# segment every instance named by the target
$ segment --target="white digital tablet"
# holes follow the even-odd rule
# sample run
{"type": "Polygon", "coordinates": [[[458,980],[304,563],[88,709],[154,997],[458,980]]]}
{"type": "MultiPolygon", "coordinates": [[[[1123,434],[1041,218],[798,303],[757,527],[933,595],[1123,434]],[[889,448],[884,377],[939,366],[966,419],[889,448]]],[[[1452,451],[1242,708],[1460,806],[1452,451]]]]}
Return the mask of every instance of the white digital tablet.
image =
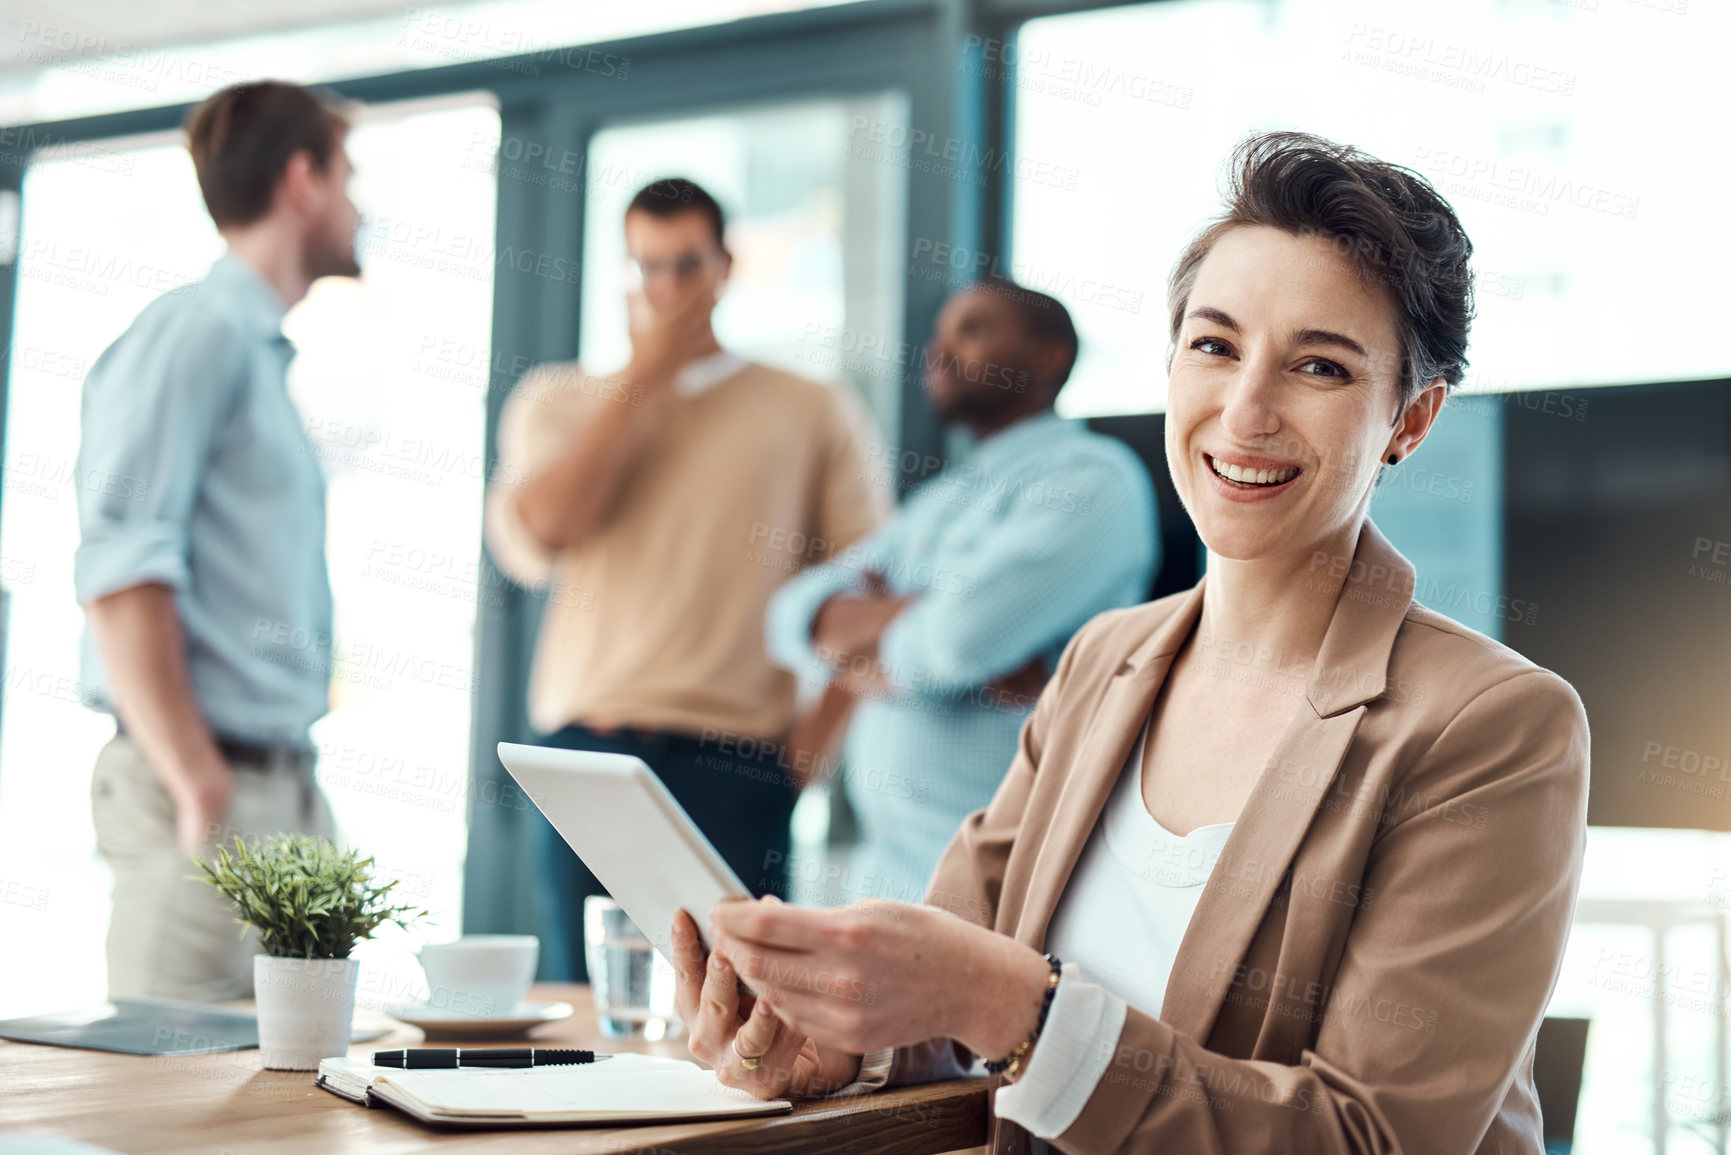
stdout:
{"type": "Polygon", "coordinates": [[[725,899],[748,898],[752,895],[644,761],[629,755],[502,743],[496,749],[505,768],[657,950],[671,959],[671,931],[676,910],[689,911],[707,945],[706,923],[712,906],[725,899]]]}

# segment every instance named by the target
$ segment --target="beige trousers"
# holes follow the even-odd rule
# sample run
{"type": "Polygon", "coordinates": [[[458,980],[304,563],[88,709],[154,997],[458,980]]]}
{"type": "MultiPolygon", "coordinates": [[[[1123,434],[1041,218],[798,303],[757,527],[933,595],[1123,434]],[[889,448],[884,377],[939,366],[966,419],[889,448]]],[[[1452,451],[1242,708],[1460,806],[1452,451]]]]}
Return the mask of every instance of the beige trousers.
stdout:
{"type": "MultiPolygon", "coordinates": [[[[179,849],[173,801],[134,740],[118,735],[99,752],[92,779],[92,808],[99,852],[114,870],[113,905],[107,940],[109,998],[143,996],[212,1002],[252,997],[252,958],[259,950],[257,933],[249,928],[243,934],[232,904],[202,878],[202,871],[179,849]]],[[[222,823],[213,824],[199,857],[208,857],[218,842],[232,846],[237,835],[249,842],[278,833],[334,836],[330,810],[309,769],[299,772],[282,765],[234,764],[235,791],[222,823]]]]}

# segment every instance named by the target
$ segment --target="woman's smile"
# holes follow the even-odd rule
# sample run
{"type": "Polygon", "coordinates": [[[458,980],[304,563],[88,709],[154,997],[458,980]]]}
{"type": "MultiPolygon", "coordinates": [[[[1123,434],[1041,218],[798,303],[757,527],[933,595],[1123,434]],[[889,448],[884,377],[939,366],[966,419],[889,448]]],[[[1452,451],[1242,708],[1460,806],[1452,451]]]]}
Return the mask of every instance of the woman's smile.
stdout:
{"type": "Polygon", "coordinates": [[[1215,492],[1229,500],[1237,502],[1254,502],[1268,500],[1290,491],[1303,472],[1301,467],[1267,460],[1236,455],[1218,457],[1203,451],[1202,456],[1210,486],[1215,492]]]}

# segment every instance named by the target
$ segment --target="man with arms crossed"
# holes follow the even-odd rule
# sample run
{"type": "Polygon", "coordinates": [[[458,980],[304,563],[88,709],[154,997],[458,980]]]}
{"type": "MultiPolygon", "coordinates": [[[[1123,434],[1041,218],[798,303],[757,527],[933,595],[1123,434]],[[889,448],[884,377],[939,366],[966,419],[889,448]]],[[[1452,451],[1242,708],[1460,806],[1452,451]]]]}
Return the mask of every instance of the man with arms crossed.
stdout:
{"type": "Polygon", "coordinates": [[[250,996],[256,934],[240,938],[231,904],[193,875],[192,855],[208,855],[215,842],[287,832],[330,835],[332,816],[316,784],[309,726],[328,709],[332,604],[325,559],[325,485],[285,383],[292,347],[280,331],[281,318],[319,276],[357,276],[353,239],[360,219],[347,193],[346,119],[313,93],[294,85],[261,81],[224,89],[196,109],[187,122],[190,148],[204,201],[228,248],[194,292],[175,292],[154,301],[94,364],[84,384],[78,476],[124,477],[131,486],[82,486],[74,586],[86,613],[85,674],[95,705],[115,713],[119,732],[99,753],[91,786],[98,848],[114,869],[114,906],[107,943],[110,996],[151,996],[216,1001],[250,996]]]}
{"type": "MultiPolygon", "coordinates": [[[[838,695],[856,699],[846,736],[844,786],[862,827],[861,852],[833,899],[878,897],[919,903],[938,858],[967,814],[988,804],[1013,759],[1020,728],[1068,638],[1091,616],[1147,598],[1157,559],[1157,517],[1148,472],[1126,445],[1057,416],[1052,407],[1075,362],[1080,343],[1068,313],[1057,299],[992,278],[953,296],[942,310],[925,361],[925,388],[941,420],[969,431],[976,443],[964,458],[914,492],[891,523],[832,562],[805,572],[777,592],[768,619],[769,649],[778,662],[830,685],[813,717],[846,717],[838,695]]],[[[813,720],[814,738],[796,743],[819,774],[825,771],[823,724],[813,720]]]]}
{"type": "MultiPolygon", "coordinates": [[[[768,660],[762,622],[770,595],[791,573],[866,534],[885,517],[889,499],[868,468],[869,421],[850,392],[747,361],[723,350],[710,326],[717,295],[731,268],[720,207],[702,188],[674,177],[647,186],[629,204],[623,226],[634,273],[631,361],[613,376],[593,375],[574,363],[545,366],[525,376],[502,413],[499,430],[500,468],[487,498],[487,541],[500,569],[527,586],[546,584],[549,592],[530,685],[530,720],[548,745],[636,754],[650,765],[746,885],[759,894],[782,890],[795,788],[780,765],[779,749],[793,719],[796,680],[768,660]]],[[[581,902],[603,889],[564,843],[541,826],[546,845],[544,977],[584,976],[581,902]]]]}

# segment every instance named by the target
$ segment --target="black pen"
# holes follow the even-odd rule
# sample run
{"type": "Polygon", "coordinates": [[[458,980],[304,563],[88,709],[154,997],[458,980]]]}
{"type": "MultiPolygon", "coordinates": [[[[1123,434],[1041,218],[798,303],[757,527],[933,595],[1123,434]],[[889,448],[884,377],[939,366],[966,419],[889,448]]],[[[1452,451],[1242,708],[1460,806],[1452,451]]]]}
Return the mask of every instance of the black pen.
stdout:
{"type": "Polygon", "coordinates": [[[513,1048],[466,1048],[428,1049],[422,1048],[375,1052],[372,1065],[414,1070],[473,1068],[524,1068],[537,1066],[585,1064],[607,1059],[610,1055],[575,1049],[513,1048]]]}

